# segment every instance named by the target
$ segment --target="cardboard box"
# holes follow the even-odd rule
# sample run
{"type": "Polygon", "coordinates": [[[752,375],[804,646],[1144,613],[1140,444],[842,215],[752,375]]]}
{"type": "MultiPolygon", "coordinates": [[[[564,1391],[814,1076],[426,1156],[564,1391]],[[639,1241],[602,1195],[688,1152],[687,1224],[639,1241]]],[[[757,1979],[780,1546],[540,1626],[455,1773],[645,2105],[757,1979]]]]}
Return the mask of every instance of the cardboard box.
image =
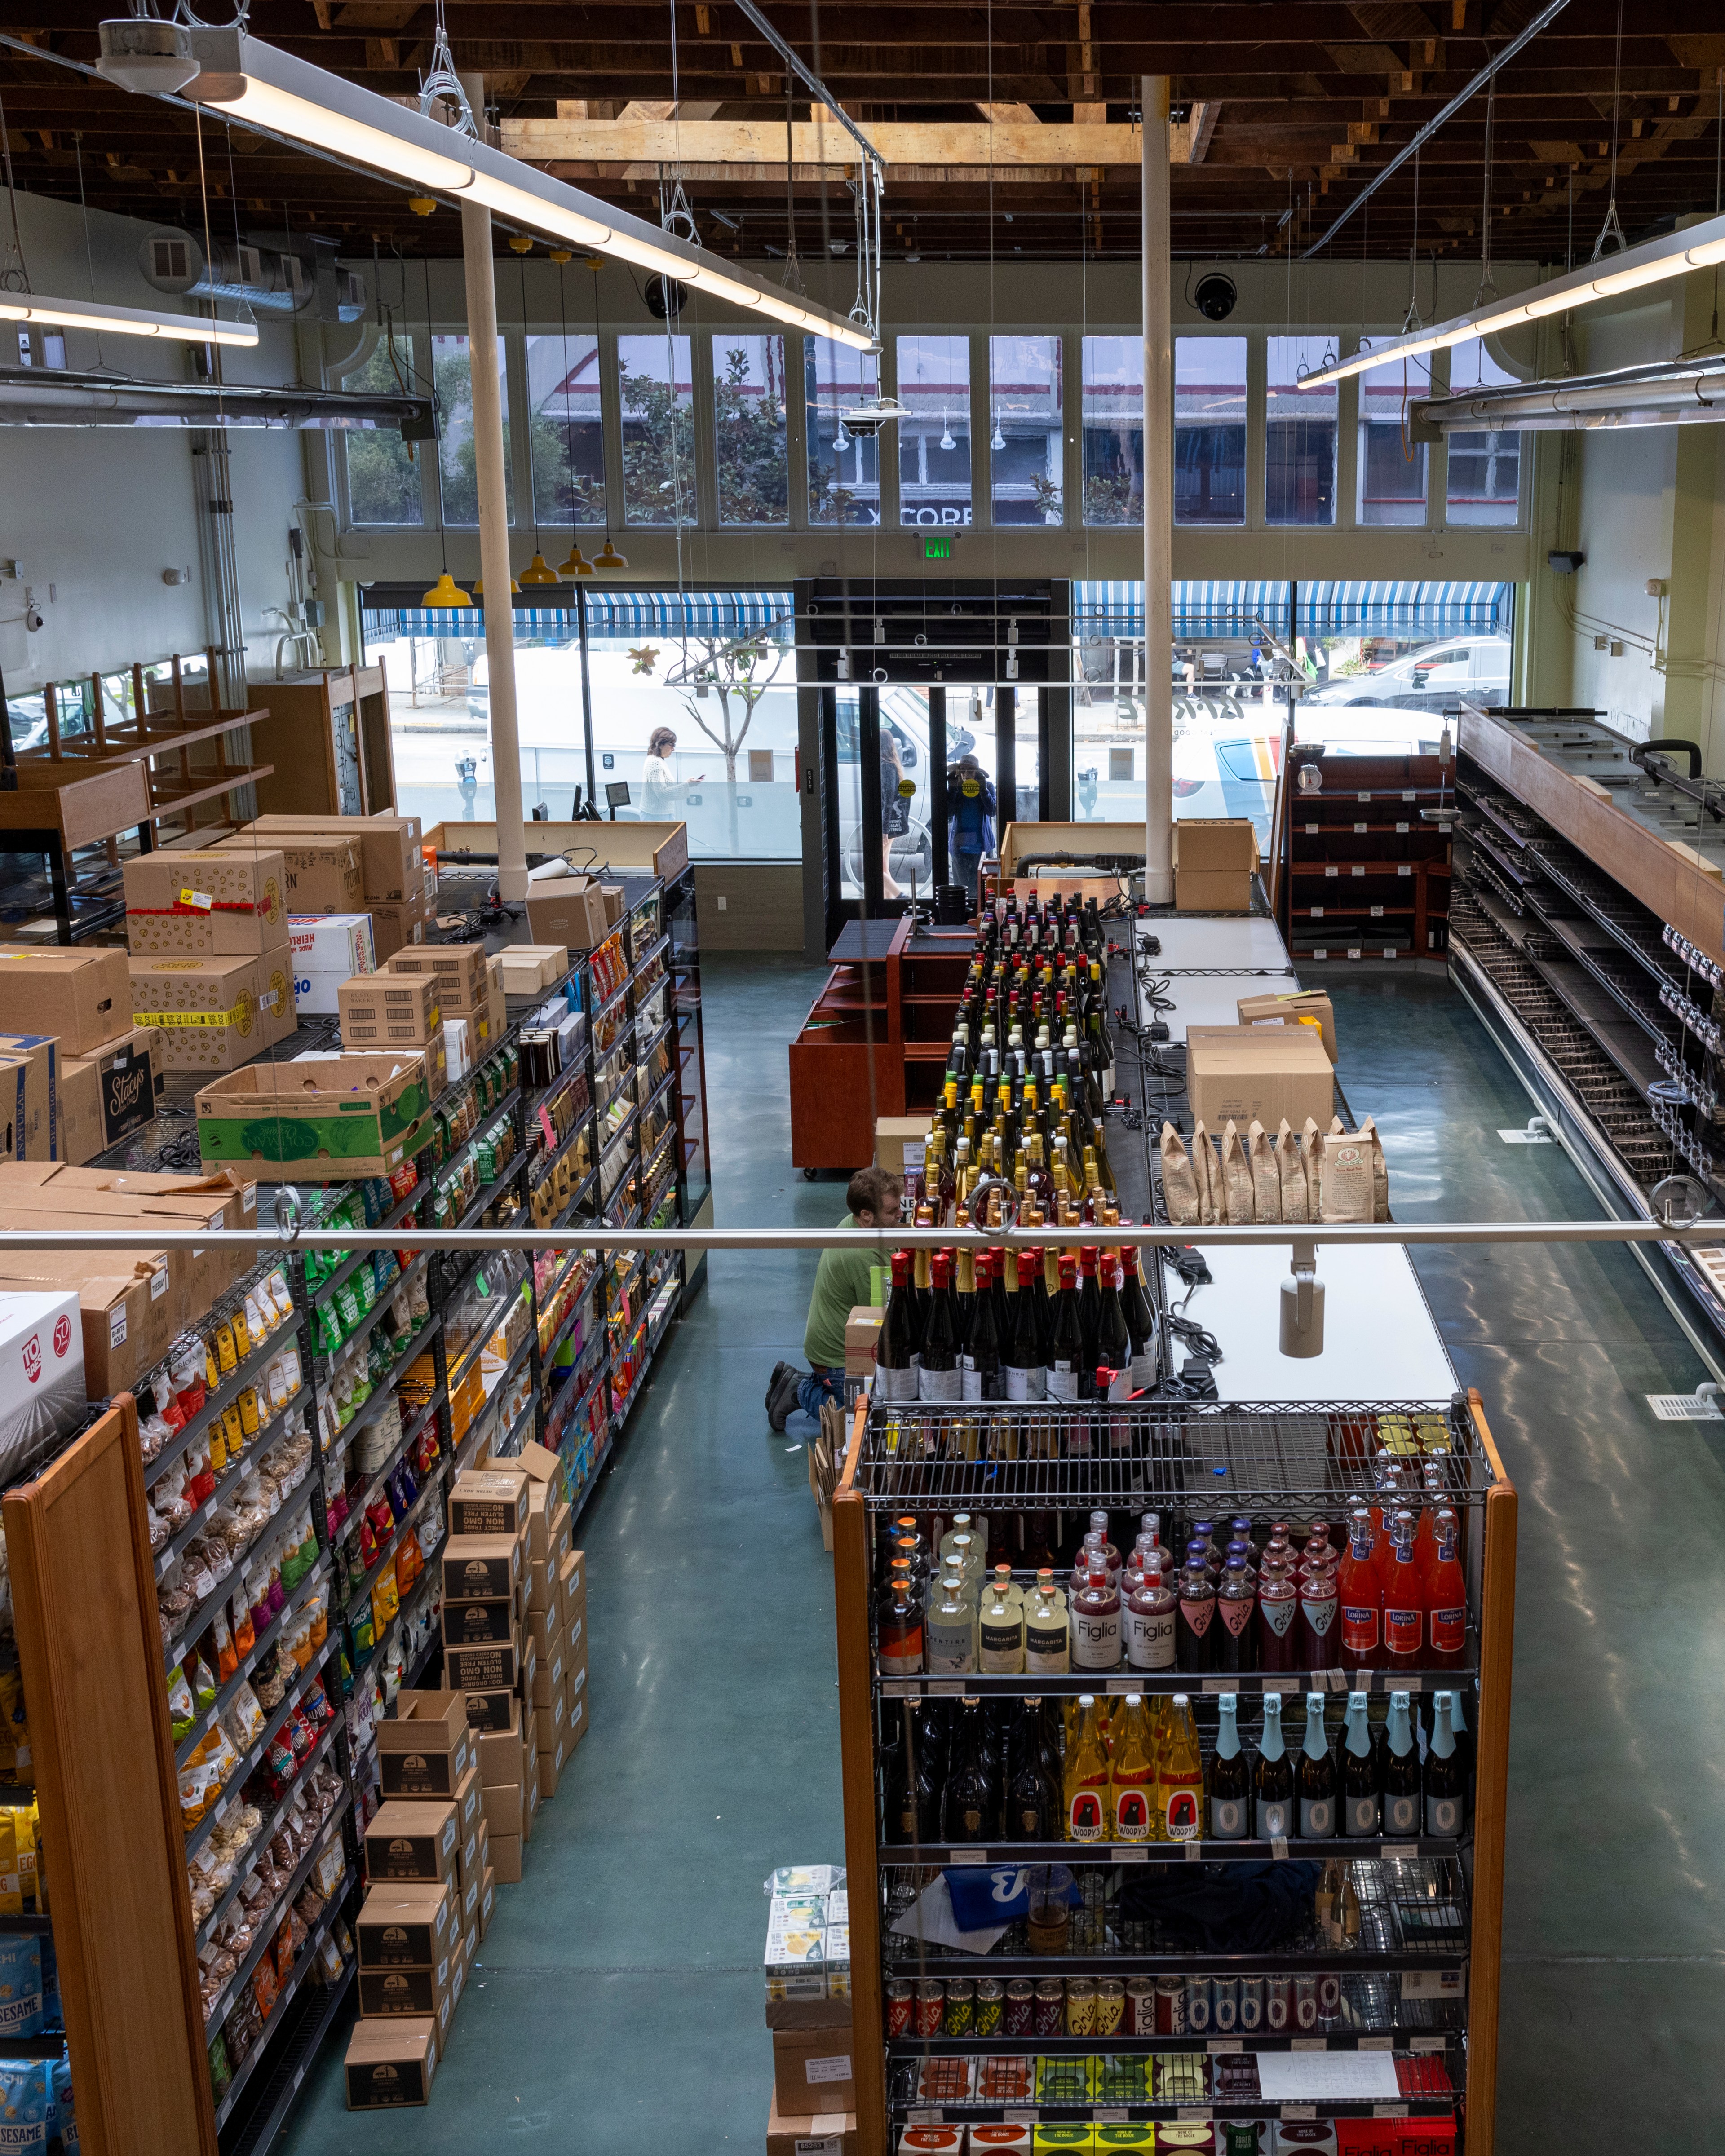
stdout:
{"type": "Polygon", "coordinates": [[[452,1531],[444,1545],[442,1558],[444,1596],[458,1601],[479,1600],[513,1602],[523,1579],[522,1542],[513,1534],[469,1534],[452,1531]]]}
{"type": "Polygon", "coordinates": [[[1322,991],[1298,991],[1285,993],[1246,997],[1237,999],[1237,1014],[1241,1026],[1259,1027],[1316,1019],[1325,1051],[1333,1065],[1338,1060],[1332,1006],[1327,993],[1322,991]]]}
{"type": "MultiPolygon", "coordinates": [[[[472,1696],[509,1691],[516,1685],[521,1672],[521,1659],[513,1641],[467,1645],[446,1645],[444,1658],[445,1673],[449,1683],[469,1697],[470,1725],[472,1696]]],[[[480,1727],[495,1726],[483,1722],[480,1727]]]]}
{"type": "Polygon", "coordinates": [[[454,1898],[447,1881],[398,1882],[372,1887],[368,1892],[355,1924],[359,1964],[365,1969],[432,1968],[446,1957],[456,1932],[454,1898]]]}
{"type": "Polygon", "coordinates": [[[1255,1116],[1273,1136],[1284,1116],[1297,1134],[1309,1116],[1325,1131],[1334,1111],[1334,1073],[1321,1040],[1308,1027],[1291,1028],[1192,1027],[1188,1029],[1188,1094],[1194,1117],[1204,1121],[1211,1134],[1219,1136],[1230,1117],[1235,1121],[1244,1139],[1249,1122],[1255,1116]]]}
{"type": "Polygon", "coordinates": [[[0,1037],[0,1158],[48,1162],[58,1158],[58,1045],[52,1036],[16,1034],[0,1037]]]}
{"type": "Polygon", "coordinates": [[[781,2111],[775,2090],[770,2101],[766,2138],[766,2156],[855,2156],[859,2146],[856,2114],[853,2112],[787,2113],[781,2111]]]}
{"type": "Polygon", "coordinates": [[[366,1829],[364,1839],[367,1873],[370,1881],[447,1881],[454,1877],[459,1842],[458,1812],[454,1800],[393,1799],[384,1801],[366,1829]]]}
{"type": "Polygon", "coordinates": [[[565,1762],[586,1735],[589,1724],[587,1702],[584,1695],[566,1700],[566,1715],[565,1762]]]}
{"type": "Polygon", "coordinates": [[[313,837],[342,840],[357,850],[365,899],[400,901],[424,895],[420,819],[388,813],[353,816],[278,812],[264,814],[244,828],[249,833],[270,836],[280,844],[313,837]]]}
{"type": "Polygon", "coordinates": [[[156,1027],[161,1031],[162,1066],[168,1070],[228,1071],[263,1052],[295,1029],[291,953],[285,940],[264,953],[223,958],[134,957],[131,963],[131,1014],[134,1024],[156,1027]]]}
{"type": "Polygon", "coordinates": [[[429,1967],[358,1970],[360,2016],[368,2020],[424,2017],[438,2020],[441,2027],[447,2025],[449,2010],[454,2004],[453,1984],[459,1941],[457,1935],[442,1960],[429,1967]]]}
{"type": "Polygon", "coordinates": [[[375,964],[382,966],[403,950],[424,944],[430,918],[424,900],[416,899],[402,902],[368,901],[375,964]]]}
{"type": "Polygon", "coordinates": [[[343,819],[341,830],[260,833],[250,827],[218,841],[219,850],[248,855],[256,851],[260,834],[280,844],[283,865],[282,884],[285,910],[289,915],[363,912],[364,891],[358,847],[347,832],[352,819],[343,819]]]}
{"type": "Polygon", "coordinates": [[[338,988],[337,998],[342,1041],[346,1049],[364,1050],[424,1046],[440,1038],[443,1019],[435,978],[397,974],[387,969],[351,978],[338,988]]]}
{"type": "Polygon", "coordinates": [[[284,892],[284,862],[280,851],[265,847],[245,852],[223,850],[157,851],[129,859],[123,866],[127,940],[131,954],[213,957],[253,955],[280,946],[288,935],[284,892]]]}
{"type": "Polygon", "coordinates": [[[1195,912],[1250,911],[1253,898],[1253,882],[1258,859],[1255,829],[1249,819],[1178,820],[1174,825],[1173,853],[1176,911],[1195,912]]]}
{"type": "Polygon", "coordinates": [[[855,1305],[849,1313],[845,1330],[845,1374],[860,1376],[871,1374],[875,1368],[875,1347],[885,1312],[882,1307],[855,1305]]]}
{"type": "Polygon", "coordinates": [[[507,1725],[494,1730],[482,1729],[476,1732],[475,1742],[482,1788],[489,1789],[521,1781],[521,1738],[519,1702],[515,1702],[512,1718],[507,1725]]]}
{"type": "Polygon", "coordinates": [[[927,1114],[917,1116],[876,1117],[875,1165],[901,1178],[906,1173],[906,1147],[913,1148],[913,1160],[922,1158],[932,1127],[932,1117],[927,1114]]]}
{"type": "Polygon", "coordinates": [[[598,883],[593,876],[565,872],[549,875],[536,870],[530,875],[526,901],[527,923],[536,942],[562,945],[572,953],[585,953],[603,942],[611,932],[598,883]]]}
{"type": "Polygon", "coordinates": [[[850,1997],[819,1997],[768,1999],[765,2005],[766,2022],[768,2028],[803,2031],[849,2030],[852,2021],[852,2003],[850,1997]]]}
{"type": "Polygon", "coordinates": [[[518,1633],[513,1601],[454,1602],[444,1600],[442,1611],[442,1635],[447,1648],[515,1643],[518,1633]]]}
{"type": "Polygon", "coordinates": [[[566,1688],[566,1650],[562,1635],[556,1635],[546,1646],[534,1645],[537,1660],[526,1691],[536,1711],[556,1710],[561,1717],[566,1688]]]}
{"type": "Polygon", "coordinates": [[[448,1014],[456,1014],[487,1009],[488,974],[485,963],[486,954],[483,942],[430,945],[393,954],[385,970],[413,975],[434,975],[439,982],[441,1004],[448,1014]]]}
{"type": "Polygon", "coordinates": [[[393,1713],[377,1724],[377,1732],[382,1785],[386,1796],[452,1797],[475,1763],[464,1706],[459,1690],[449,1689],[434,1691],[403,1691],[397,1695],[393,1713]]]}
{"type": "Polygon", "coordinates": [[[516,1537],[527,1524],[529,1477],[512,1462],[457,1475],[449,1497],[449,1532],[454,1536],[516,1537]]]}
{"type": "Polygon", "coordinates": [[[244,1067],[201,1088],[195,1098],[201,1155],[207,1166],[234,1163],[317,1180],[356,1180],[390,1174],[420,1147],[432,1097],[425,1056],[418,1050],[389,1055],[352,1055],[244,1067]]]}
{"type": "Polygon", "coordinates": [[[347,2109],[357,2112],[424,2105],[429,2099],[438,2060],[437,2026],[429,2017],[409,2017],[394,2020],[358,2020],[355,2025],[346,2054],[344,2069],[347,2109]]]}
{"type": "Polygon", "coordinates": [[[555,986],[569,971],[570,960],[567,947],[561,943],[509,945],[498,953],[506,993],[516,996],[538,995],[555,986]]]}
{"type": "Polygon", "coordinates": [[[155,1115],[157,1090],[163,1068],[161,1031],[152,1027],[131,1026],[85,1057],[60,1058],[57,1067],[53,1117],[54,1158],[69,1163],[83,1164],[141,1127],[155,1115]]]}
{"type": "Polygon", "coordinates": [[[131,1013],[127,954],[116,947],[91,946],[80,950],[48,949],[28,945],[0,944],[0,1030],[17,1034],[53,1035],[63,1056],[90,1054],[125,1030],[131,1013]]]}
{"type": "Polygon", "coordinates": [[[518,1883],[522,1878],[522,1840],[519,1835],[499,1835],[494,1833],[491,1842],[491,1872],[496,1883],[518,1883]]]}
{"type": "Polygon", "coordinates": [[[339,1010],[339,990],[347,981],[374,970],[377,962],[372,920],[367,912],[289,916],[289,940],[293,958],[296,1008],[300,1014],[333,1015],[339,1010]]]}
{"type": "MultiPolygon", "coordinates": [[[[54,1181],[16,1193],[5,1176],[0,1173],[0,1225],[16,1228],[94,1229],[105,1226],[140,1232],[204,1229],[240,1224],[228,1217],[228,1204],[209,1199],[187,1204],[105,1188],[75,1186],[64,1178],[90,1172],[43,1163],[54,1181]]],[[[167,1281],[166,1316],[176,1332],[196,1323],[235,1277],[239,1258],[234,1250],[212,1240],[209,1245],[151,1252],[86,1250],[80,1254],[94,1270],[129,1272],[139,1256],[151,1264],[152,1273],[166,1270],[167,1281]]],[[[37,1163],[10,1164],[18,1173],[34,1172],[37,1163]]]]}
{"type": "Polygon", "coordinates": [[[541,1796],[537,1768],[538,1761],[536,1750],[526,1769],[526,1778],[523,1784],[523,1809],[522,1840],[524,1845],[529,1842],[536,1819],[541,1796]]]}
{"type": "Polygon", "coordinates": [[[840,2030],[790,2030],[782,2029],[773,2031],[775,2098],[782,2113],[807,2115],[819,2110],[849,2112],[855,2108],[855,2088],[848,2031],[840,2030]]]}
{"type": "MultiPolygon", "coordinates": [[[[521,1821],[521,1791],[519,1779],[506,1784],[481,1785],[481,1806],[483,1816],[494,1837],[499,1835],[519,1836],[521,1821]]],[[[515,1754],[515,1764],[519,1771],[520,1752],[518,1744],[515,1754]]]]}
{"type": "Polygon", "coordinates": [[[512,1717],[518,1721],[521,1703],[518,1693],[513,1686],[467,1689],[464,1693],[470,1727],[481,1736],[501,1733],[511,1727],[512,1717]]]}

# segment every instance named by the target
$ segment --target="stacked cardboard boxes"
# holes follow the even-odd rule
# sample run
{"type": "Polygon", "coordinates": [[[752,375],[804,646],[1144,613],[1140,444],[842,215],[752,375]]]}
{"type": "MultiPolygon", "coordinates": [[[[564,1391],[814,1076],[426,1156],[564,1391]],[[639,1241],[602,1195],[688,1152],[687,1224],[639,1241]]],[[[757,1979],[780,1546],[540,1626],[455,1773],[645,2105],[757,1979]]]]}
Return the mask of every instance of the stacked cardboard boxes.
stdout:
{"type": "Polygon", "coordinates": [[[853,2063],[848,1903],[842,1873],[827,1866],[788,1866],[774,1872],[772,1881],[765,1962],[767,2023],[773,2034],[774,2074],[767,2138],[768,2156],[797,2156],[797,2152],[823,2145],[835,2156],[850,2156],[856,2146],[855,2085],[853,2063]]]}
{"type": "Polygon", "coordinates": [[[164,1064],[162,1034],[153,1028],[135,1024],[126,954],[115,948],[55,950],[0,944],[0,1158],[83,1164],[151,1119],[164,1064]]]}
{"type": "Polygon", "coordinates": [[[523,1848],[531,1839],[538,1800],[536,1741],[531,1702],[536,1671],[536,1647],[526,1625],[528,1576],[528,1477],[513,1465],[466,1471],[456,1477],[449,1499],[450,1532],[443,1553],[443,1621],[446,1683],[465,1698],[466,1717],[479,1748],[482,1806],[490,1832],[492,1864],[499,1884],[520,1881],[523,1848]]]}
{"type": "Polygon", "coordinates": [[[213,1073],[229,1071],[291,1034],[296,1024],[283,854],[253,844],[245,850],[162,850],[129,860],[124,870],[130,967],[130,1014],[135,1024],[158,1029],[162,1067],[213,1073]]]}
{"type": "Polygon", "coordinates": [[[528,1531],[527,1632],[537,1652],[531,1703],[538,1758],[538,1789],[542,1801],[554,1797],[567,1759],[586,1732],[588,1671],[584,1554],[572,1550],[571,1509],[561,1495],[560,1463],[556,1454],[531,1441],[518,1457],[528,1481],[528,1531]]]}
{"type": "Polygon", "coordinates": [[[392,1716],[378,1725],[378,1754],[383,1800],[364,1832],[367,1896],[357,1921],[360,2021],[347,2055],[347,2097],[350,2108],[378,2108],[425,2102],[456,2008],[469,1981],[491,1904],[488,1887],[489,1840],[480,1794],[479,1765],[460,1694],[403,1691],[392,1716]]]}
{"type": "Polygon", "coordinates": [[[453,1083],[485,1058],[501,1039],[507,1024],[502,961],[488,956],[482,943],[434,945],[403,950],[380,962],[384,972],[435,978],[437,1003],[441,1013],[449,1081],[453,1083]]]}
{"type": "Polygon", "coordinates": [[[371,916],[377,963],[404,947],[424,942],[431,916],[432,885],[422,855],[419,819],[388,814],[357,816],[277,814],[262,817],[219,842],[235,850],[262,843],[281,849],[286,859],[288,910],[297,915],[365,912],[371,916]]]}

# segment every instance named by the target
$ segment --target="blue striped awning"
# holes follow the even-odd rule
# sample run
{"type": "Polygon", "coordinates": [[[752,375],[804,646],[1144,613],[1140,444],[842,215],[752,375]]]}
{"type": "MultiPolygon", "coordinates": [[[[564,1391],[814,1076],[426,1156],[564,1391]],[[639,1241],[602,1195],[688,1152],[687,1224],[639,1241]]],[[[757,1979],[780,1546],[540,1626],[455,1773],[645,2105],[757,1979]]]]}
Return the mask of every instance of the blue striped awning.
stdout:
{"type": "Polygon", "coordinates": [[[793,595],[789,590],[762,591],[725,590],[680,593],[675,590],[631,591],[588,587],[585,595],[589,634],[593,636],[731,637],[778,628],[788,639],[793,611],[793,595]]]}
{"type": "MultiPolygon", "coordinates": [[[[1249,638],[1260,621],[1278,635],[1287,633],[1289,585],[1283,579],[1245,581],[1176,581],[1172,586],[1173,634],[1178,637],[1220,636],[1249,638]]],[[[1145,634],[1142,581],[1078,581],[1073,586],[1074,632],[1141,638],[1145,634]]]]}
{"type": "MultiPolygon", "coordinates": [[[[483,642],[485,632],[483,608],[477,606],[470,608],[431,609],[420,608],[365,608],[362,613],[362,627],[366,642],[387,642],[405,635],[483,642]]],[[[516,635],[555,641],[572,640],[578,635],[576,611],[572,608],[524,607],[517,604],[512,611],[516,635]]]]}
{"type": "Polygon", "coordinates": [[[1513,586],[1507,582],[1313,582],[1298,586],[1298,631],[1303,637],[1379,635],[1408,639],[1494,631],[1507,633],[1511,626],[1513,586]]]}

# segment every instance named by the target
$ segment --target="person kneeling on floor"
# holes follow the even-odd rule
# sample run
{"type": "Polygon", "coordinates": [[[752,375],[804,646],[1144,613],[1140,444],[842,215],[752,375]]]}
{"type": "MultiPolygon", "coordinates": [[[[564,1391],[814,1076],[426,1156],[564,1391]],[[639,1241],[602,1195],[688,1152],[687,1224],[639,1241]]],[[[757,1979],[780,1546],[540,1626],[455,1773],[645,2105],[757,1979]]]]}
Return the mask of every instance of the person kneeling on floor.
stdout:
{"type": "MultiPolygon", "coordinates": [[[[776,1366],[765,1397],[768,1419],[774,1431],[783,1431],[788,1414],[798,1407],[816,1418],[824,1400],[844,1401],[845,1334],[851,1308],[870,1303],[872,1266],[887,1262],[880,1249],[860,1246],[850,1249],[829,1248],[822,1251],[809,1307],[804,1347],[811,1368],[807,1373],[783,1361],[776,1366]]],[[[869,1229],[898,1225],[902,1181],[885,1170],[870,1166],[852,1175],[847,1190],[847,1214],[839,1226],[869,1229]]]]}

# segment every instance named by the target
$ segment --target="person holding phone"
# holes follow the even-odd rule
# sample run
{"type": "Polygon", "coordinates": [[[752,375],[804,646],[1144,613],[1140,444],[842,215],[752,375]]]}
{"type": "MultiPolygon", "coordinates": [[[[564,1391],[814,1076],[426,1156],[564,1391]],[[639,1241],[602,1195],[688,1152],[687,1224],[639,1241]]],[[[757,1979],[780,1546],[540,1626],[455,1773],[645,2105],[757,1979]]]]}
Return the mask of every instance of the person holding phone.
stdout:
{"type": "Polygon", "coordinates": [[[994,787],[974,755],[965,754],[947,769],[947,778],[950,873],[964,888],[971,908],[977,905],[980,860],[994,850],[995,839],[993,819],[999,809],[994,787]]]}
{"type": "Polygon", "coordinates": [[[642,817],[649,821],[680,821],[680,795],[688,785],[701,783],[704,773],[690,780],[680,780],[675,774],[672,761],[678,737],[671,728],[664,726],[655,728],[649,739],[643,776],[642,817]]]}

